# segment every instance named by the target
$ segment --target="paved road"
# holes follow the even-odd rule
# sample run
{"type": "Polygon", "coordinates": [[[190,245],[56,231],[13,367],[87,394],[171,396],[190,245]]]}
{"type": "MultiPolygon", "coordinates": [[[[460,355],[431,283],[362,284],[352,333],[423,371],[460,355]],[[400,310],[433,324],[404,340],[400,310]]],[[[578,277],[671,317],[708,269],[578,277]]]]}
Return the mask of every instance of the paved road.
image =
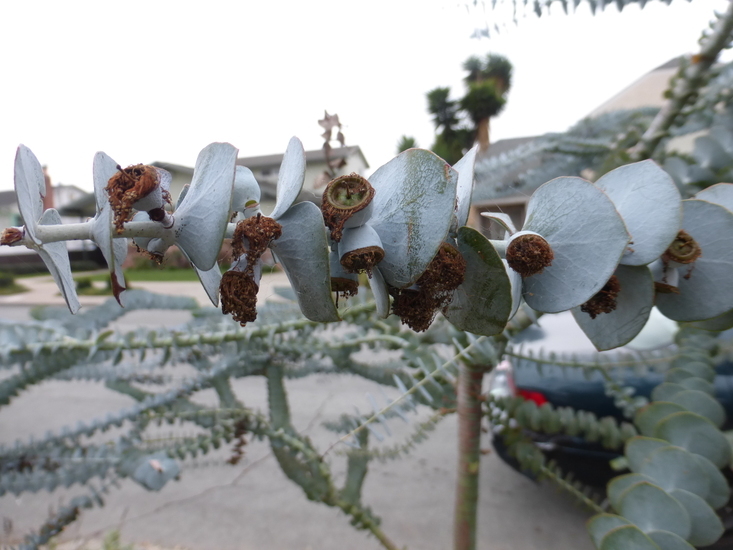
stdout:
{"type": "MultiPolygon", "coordinates": [[[[170,547],[177,544],[192,550],[306,549],[319,550],[369,550],[381,548],[376,540],[354,530],[341,512],[306,500],[299,488],[283,476],[265,443],[251,442],[241,463],[236,466],[223,465],[231,449],[185,464],[180,481],[169,483],[160,493],[149,493],[130,481],[111,491],[105,507],[87,512],[64,533],[66,538],[99,537],[110,529],[120,528],[124,542],[151,542],[170,547]]],[[[455,418],[447,418],[437,428],[429,439],[402,460],[371,464],[364,490],[364,500],[383,520],[382,529],[400,547],[423,550],[442,550],[451,546],[451,523],[456,457],[455,418]]],[[[583,527],[589,513],[551,486],[537,486],[503,464],[492,452],[482,460],[479,541],[479,548],[489,550],[588,550],[592,547],[583,527]]],[[[46,431],[128,406],[132,400],[107,389],[100,384],[50,381],[23,393],[10,406],[0,409],[0,443],[44,435],[46,431]]],[[[352,411],[354,405],[368,409],[367,392],[378,393],[374,384],[352,376],[316,376],[288,382],[293,415],[319,448],[326,449],[336,437],[321,426],[321,421],[337,418],[342,411],[352,411]]],[[[26,530],[38,525],[49,509],[81,492],[79,486],[64,491],[0,497],[0,517],[13,519],[13,532],[0,534],[2,543],[15,542],[26,530]]],[[[239,398],[250,407],[264,407],[266,390],[263,379],[235,380],[234,388],[239,398]]],[[[28,307],[0,302],[0,316],[20,320],[28,319],[28,307]]],[[[393,444],[410,431],[418,417],[408,426],[392,423],[395,435],[384,444],[393,444]]],[[[340,483],[344,471],[344,457],[333,453],[328,456],[340,483]]],[[[148,320],[138,311],[121,319],[121,329],[148,320]]],[[[213,403],[213,391],[203,391],[195,398],[203,403],[213,403]]]]}

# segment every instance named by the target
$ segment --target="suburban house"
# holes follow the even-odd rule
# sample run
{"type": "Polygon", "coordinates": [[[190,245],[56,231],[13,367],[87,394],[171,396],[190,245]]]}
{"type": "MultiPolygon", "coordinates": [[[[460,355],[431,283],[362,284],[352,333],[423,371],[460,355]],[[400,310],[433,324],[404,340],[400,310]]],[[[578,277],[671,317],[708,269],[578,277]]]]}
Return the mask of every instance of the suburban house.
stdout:
{"type": "MultiPolygon", "coordinates": [[[[347,146],[331,149],[327,159],[324,149],[306,151],[306,173],[302,192],[298,200],[319,203],[324,186],[334,177],[344,174],[356,173],[363,175],[369,166],[364,155],[359,146],[347,146]]],[[[277,181],[283,154],[268,155],[238,158],[237,164],[249,168],[260,186],[262,210],[266,214],[273,209],[275,202],[277,181]]],[[[191,182],[194,168],[163,162],[154,162],[153,165],[171,172],[172,178],[170,193],[175,201],[183,186],[191,182]]]]}
{"type": "MultiPolygon", "coordinates": [[[[505,213],[509,215],[517,228],[521,227],[524,221],[527,202],[535,190],[542,182],[527,182],[519,179],[519,175],[541,165],[545,159],[543,152],[538,149],[536,153],[529,155],[522,165],[511,171],[497,173],[490,170],[482,170],[481,165],[489,166],[494,162],[513,154],[521,154],[523,150],[531,153],[538,136],[500,140],[492,144],[482,158],[477,159],[476,174],[469,225],[478,228],[491,238],[503,238],[503,229],[497,223],[479,214],[484,211],[505,213]]],[[[648,107],[661,107],[664,101],[663,93],[679,66],[679,58],[675,58],[647,73],[589,113],[586,118],[594,118],[611,112],[648,107]]],[[[692,137],[689,144],[678,144],[675,149],[690,149],[692,137]]]]}

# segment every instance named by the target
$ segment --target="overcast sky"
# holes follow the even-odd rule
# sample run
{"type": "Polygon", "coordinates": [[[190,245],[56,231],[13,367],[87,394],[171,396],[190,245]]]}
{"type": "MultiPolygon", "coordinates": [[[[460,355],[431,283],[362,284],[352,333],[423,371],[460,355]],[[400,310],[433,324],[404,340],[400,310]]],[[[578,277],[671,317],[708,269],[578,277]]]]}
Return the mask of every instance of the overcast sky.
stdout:
{"type": "Polygon", "coordinates": [[[0,69],[4,82],[0,98],[0,191],[12,188],[13,158],[19,142],[31,147],[54,181],[92,190],[92,155],[101,149],[123,165],[161,161],[193,166],[199,150],[212,141],[229,141],[240,149],[240,157],[283,152],[291,135],[299,136],[308,150],[322,146],[318,121],[325,110],[339,114],[348,145],[360,145],[373,170],[393,157],[401,134],[416,136],[419,146],[430,147],[434,131],[426,109],[425,92],[437,86],[452,86],[455,98],[463,94],[461,63],[471,54],[501,53],[513,61],[515,74],[506,109],[492,125],[492,140],[564,130],[649,70],[678,55],[695,51],[697,40],[716,8],[721,11],[729,0],[674,1],[671,7],[651,1],[643,11],[631,6],[620,15],[614,6],[593,18],[585,7],[567,17],[560,12],[539,19],[531,15],[514,27],[508,14],[486,14],[507,26],[489,39],[470,39],[473,29],[486,24],[484,13],[459,0],[369,0],[252,1],[210,0],[203,2],[137,0],[76,2],[28,1],[4,2],[0,11],[0,69]]]}

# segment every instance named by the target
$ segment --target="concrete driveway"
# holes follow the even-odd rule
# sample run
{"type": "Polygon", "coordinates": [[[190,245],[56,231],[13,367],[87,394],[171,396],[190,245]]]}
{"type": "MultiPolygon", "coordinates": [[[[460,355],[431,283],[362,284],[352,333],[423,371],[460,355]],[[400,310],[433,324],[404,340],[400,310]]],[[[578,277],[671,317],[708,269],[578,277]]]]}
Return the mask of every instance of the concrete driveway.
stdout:
{"type": "MultiPolygon", "coordinates": [[[[123,543],[152,543],[170,548],[176,545],[192,550],[290,549],[311,550],[373,550],[381,547],[377,540],[353,529],[340,511],[307,501],[301,490],[283,475],[265,442],[249,442],[244,459],[235,467],[224,463],[232,451],[228,448],[183,464],[180,480],[168,483],[159,493],[149,492],[129,480],[110,491],[104,507],[86,511],[60,538],[76,542],[68,548],[80,548],[83,541],[119,528],[123,543]]],[[[456,422],[452,416],[442,421],[429,439],[403,458],[382,463],[372,461],[364,488],[363,500],[382,520],[383,531],[400,547],[423,550],[442,550],[451,547],[456,453],[456,422]]],[[[590,550],[592,546],[583,526],[590,513],[550,485],[537,485],[518,474],[489,452],[481,463],[479,548],[490,550],[590,550]]],[[[0,409],[0,441],[5,444],[35,436],[130,405],[132,399],[106,389],[101,383],[48,381],[21,394],[8,406],[0,409]]],[[[370,408],[366,393],[380,394],[375,384],[351,375],[320,375],[287,382],[296,427],[309,435],[319,449],[326,449],[338,437],[322,427],[322,421],[336,419],[341,412],[370,408]]],[[[39,525],[50,509],[85,491],[77,486],[66,490],[0,497],[0,518],[10,520],[13,528],[0,535],[3,544],[19,543],[24,533],[39,525]]],[[[249,407],[264,408],[266,391],[263,379],[249,378],[233,381],[238,398],[249,407]]],[[[400,442],[427,413],[423,412],[408,425],[392,420],[394,435],[382,444],[390,446],[400,442]]],[[[184,283],[179,287],[159,283],[152,289],[171,294],[197,295],[199,285],[184,283]]],[[[117,321],[122,330],[151,321],[141,312],[134,312],[117,321]]],[[[334,451],[328,455],[338,482],[342,482],[345,458],[334,451]]],[[[15,318],[24,316],[23,304],[0,302],[0,319],[5,311],[15,318]]],[[[206,390],[194,398],[202,403],[214,403],[213,391],[206,390]]]]}

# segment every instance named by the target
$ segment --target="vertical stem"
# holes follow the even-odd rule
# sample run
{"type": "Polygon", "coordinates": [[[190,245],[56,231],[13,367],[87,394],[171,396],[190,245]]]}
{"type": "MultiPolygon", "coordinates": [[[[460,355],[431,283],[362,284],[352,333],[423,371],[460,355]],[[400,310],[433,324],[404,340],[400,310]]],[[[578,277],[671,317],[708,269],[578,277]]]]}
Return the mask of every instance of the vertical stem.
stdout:
{"type": "Polygon", "coordinates": [[[476,550],[477,505],[479,492],[478,483],[480,464],[480,442],[482,411],[480,398],[483,378],[486,369],[484,365],[474,366],[461,363],[457,387],[457,412],[459,425],[458,430],[459,455],[454,525],[454,550],[476,550]]]}

